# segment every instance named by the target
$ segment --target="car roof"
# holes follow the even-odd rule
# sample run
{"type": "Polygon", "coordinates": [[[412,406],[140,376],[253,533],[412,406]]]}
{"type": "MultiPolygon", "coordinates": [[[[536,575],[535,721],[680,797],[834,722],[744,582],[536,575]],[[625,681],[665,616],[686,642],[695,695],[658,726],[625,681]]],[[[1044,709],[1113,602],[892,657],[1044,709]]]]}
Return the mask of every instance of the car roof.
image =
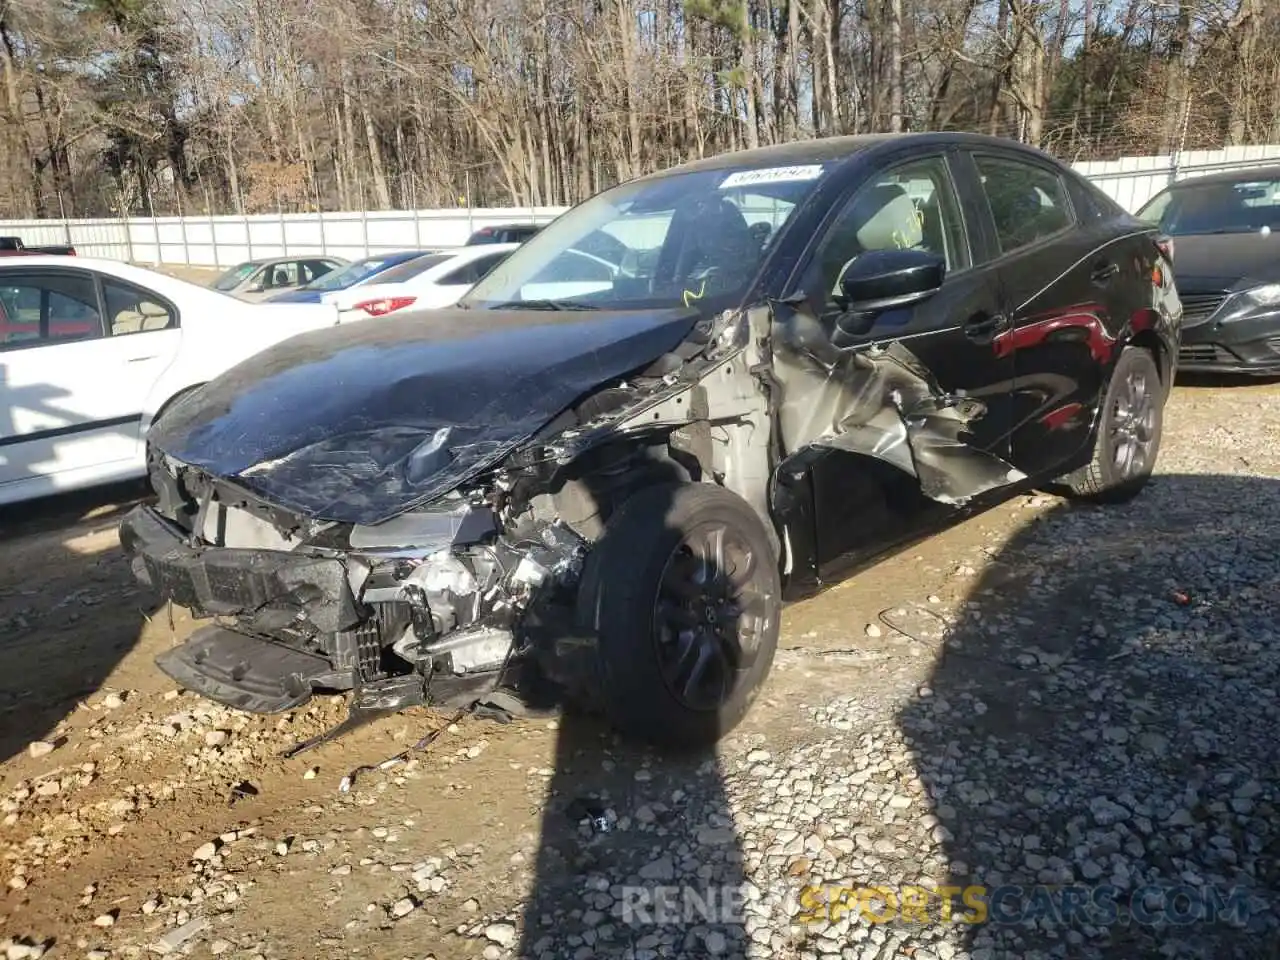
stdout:
{"type": "Polygon", "coordinates": [[[1048,154],[1022,143],[1005,138],[973,133],[940,131],[940,132],[846,135],[803,140],[720,154],[662,170],[638,179],[651,180],[688,173],[734,168],[833,162],[842,163],[872,149],[893,144],[905,146],[913,144],[923,149],[951,146],[987,147],[1016,150],[1025,154],[1051,159],[1048,154]]]}
{"type": "Polygon", "coordinates": [[[81,256],[71,257],[60,255],[49,254],[16,258],[0,258],[0,270],[8,270],[50,267],[58,267],[66,269],[93,269],[117,274],[123,277],[158,276],[168,279],[177,279],[160,271],[144,265],[132,264],[125,261],[107,258],[81,256]]]}
{"type": "Polygon", "coordinates": [[[1271,179],[1280,179],[1280,165],[1270,165],[1237,170],[1226,171],[1189,177],[1168,186],[1165,190],[1174,190],[1190,186],[1205,185],[1217,185],[1271,179]]]}
{"type": "Polygon", "coordinates": [[[476,259],[496,253],[518,249],[523,244],[516,242],[503,242],[492,244],[460,247],[456,249],[439,251],[437,255],[446,255],[451,258],[438,265],[455,264],[460,260],[476,259]]]}
{"type": "Polygon", "coordinates": [[[377,253],[372,253],[360,258],[357,262],[364,262],[372,260],[388,261],[393,260],[397,260],[406,261],[421,256],[426,256],[438,251],[425,250],[421,249],[413,249],[411,250],[402,250],[377,253]]]}

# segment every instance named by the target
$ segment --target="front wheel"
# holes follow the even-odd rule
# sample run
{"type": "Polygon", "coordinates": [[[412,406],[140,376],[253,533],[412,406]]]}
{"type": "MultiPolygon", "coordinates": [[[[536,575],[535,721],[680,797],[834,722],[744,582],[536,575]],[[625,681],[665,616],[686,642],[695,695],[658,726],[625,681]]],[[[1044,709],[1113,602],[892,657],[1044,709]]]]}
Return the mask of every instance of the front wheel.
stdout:
{"type": "Polygon", "coordinates": [[[1091,462],[1063,479],[1069,495],[1099,503],[1121,503],[1133,498],[1144,487],[1154,468],[1161,440],[1163,407],[1166,393],[1151,351],[1131,345],[1125,349],[1117,362],[1107,389],[1091,462]]]}
{"type": "Polygon", "coordinates": [[[777,559],[762,521],[746,502],[724,489],[708,484],[675,484],[644,489],[627,500],[614,515],[587,560],[579,593],[579,619],[599,638],[594,673],[597,689],[591,693],[616,728],[626,735],[665,746],[699,747],[715,743],[742,720],[771,667],[780,628],[781,588],[777,559]]]}

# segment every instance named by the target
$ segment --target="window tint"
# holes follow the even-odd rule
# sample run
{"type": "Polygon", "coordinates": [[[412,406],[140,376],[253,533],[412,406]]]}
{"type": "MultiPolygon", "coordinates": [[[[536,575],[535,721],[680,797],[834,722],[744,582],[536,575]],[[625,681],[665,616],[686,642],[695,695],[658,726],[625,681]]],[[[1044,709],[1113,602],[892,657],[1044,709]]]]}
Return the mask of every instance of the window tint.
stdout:
{"type": "Polygon", "coordinates": [[[103,279],[103,292],[112,336],[117,336],[168,329],[177,325],[177,318],[172,308],[148,291],[113,280],[103,279]]]}
{"type": "Polygon", "coordinates": [[[0,279],[0,349],[95,338],[101,335],[102,326],[94,283],[90,276],[82,274],[18,275],[9,274],[0,279]]]}
{"type": "Polygon", "coordinates": [[[301,269],[300,282],[306,284],[334,270],[336,266],[333,262],[322,260],[307,260],[301,262],[301,269]]]}
{"type": "Polygon", "coordinates": [[[474,272],[476,276],[475,283],[487,276],[490,272],[508,258],[510,252],[502,252],[497,254],[493,254],[480,258],[473,262],[474,272]]]}
{"type": "Polygon", "coordinates": [[[1280,180],[1266,178],[1233,182],[1189,180],[1160,193],[1138,212],[1138,218],[1158,225],[1161,231],[1171,236],[1242,233],[1258,232],[1265,227],[1273,231],[1280,228],[1280,180]]]}
{"type": "Polygon", "coordinates": [[[826,298],[823,310],[837,309],[840,279],[850,262],[863,253],[888,249],[913,249],[935,253],[945,258],[949,271],[964,268],[969,262],[965,232],[944,158],[932,157],[908,163],[890,170],[859,188],[843,208],[823,239],[817,255],[818,276],[812,276],[808,283],[819,285],[826,298]]]}
{"type": "Polygon", "coordinates": [[[453,254],[429,254],[409,260],[385,270],[380,274],[377,282],[381,284],[397,283],[409,280],[432,268],[440,265],[452,258],[453,254]]]}
{"type": "Polygon", "coordinates": [[[1039,166],[1018,161],[977,156],[975,160],[993,219],[1002,253],[1008,253],[1039,241],[1072,225],[1073,218],[1063,182],[1059,176],[1039,166]]]}

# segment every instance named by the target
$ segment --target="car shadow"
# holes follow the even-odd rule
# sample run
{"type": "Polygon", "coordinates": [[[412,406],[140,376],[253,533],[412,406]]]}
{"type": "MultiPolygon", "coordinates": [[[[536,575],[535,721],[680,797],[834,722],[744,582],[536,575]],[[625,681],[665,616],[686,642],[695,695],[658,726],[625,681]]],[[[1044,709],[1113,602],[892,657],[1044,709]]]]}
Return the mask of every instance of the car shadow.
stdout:
{"type": "Polygon", "coordinates": [[[32,741],[55,738],[60,725],[83,699],[97,693],[138,641],[140,600],[132,602],[137,589],[115,534],[120,513],[147,493],[136,484],[123,484],[0,507],[0,763],[25,750],[32,741]]]}
{"type": "Polygon", "coordinates": [[[1275,745],[1275,720],[1280,699],[1276,580],[1280,550],[1280,482],[1245,475],[1157,475],[1135,502],[1113,507],[1061,506],[1038,516],[1009,542],[973,589],[940,649],[929,681],[896,717],[932,803],[933,835],[949,865],[931,899],[940,912],[945,898],[971,957],[1033,956],[1178,957],[1274,956],[1263,937],[1276,931],[1270,905],[1280,891],[1280,754],[1275,745]]]}
{"type": "MultiPolygon", "coordinates": [[[[747,952],[744,851],[734,823],[720,762],[714,749],[658,750],[622,738],[598,717],[572,707],[561,713],[548,796],[544,804],[530,896],[525,903],[518,956],[532,960],[553,960],[616,957],[744,957],[747,952]]],[[[592,490],[598,504],[606,494],[592,490]]],[[[738,629],[736,617],[727,629],[738,629]]],[[[713,577],[725,571],[710,568],[713,577]]]]}
{"type": "Polygon", "coordinates": [[[1178,372],[1176,379],[1176,386],[1197,389],[1218,389],[1249,386],[1267,386],[1280,383],[1280,375],[1264,375],[1178,372]]]}

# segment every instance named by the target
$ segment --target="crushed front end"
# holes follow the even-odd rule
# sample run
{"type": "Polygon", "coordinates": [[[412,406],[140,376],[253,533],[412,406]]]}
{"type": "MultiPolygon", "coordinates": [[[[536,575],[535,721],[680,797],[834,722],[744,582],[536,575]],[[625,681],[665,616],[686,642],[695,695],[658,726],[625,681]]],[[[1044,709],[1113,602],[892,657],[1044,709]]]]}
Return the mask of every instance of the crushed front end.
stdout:
{"type": "Polygon", "coordinates": [[[420,704],[458,707],[494,698],[494,702],[518,707],[528,700],[527,658],[521,655],[531,632],[521,629],[535,605],[550,608],[571,592],[586,550],[583,540],[564,524],[554,520],[518,530],[518,543],[500,528],[493,504],[476,494],[454,492],[429,505],[372,526],[311,520],[267,503],[232,483],[153,451],[149,467],[158,502],[136,508],[121,524],[121,542],[138,578],[197,618],[214,620],[157,659],[158,666],[184,687],[235,708],[265,714],[291,709],[319,690],[354,691],[353,708],[380,712],[420,704]]]}

